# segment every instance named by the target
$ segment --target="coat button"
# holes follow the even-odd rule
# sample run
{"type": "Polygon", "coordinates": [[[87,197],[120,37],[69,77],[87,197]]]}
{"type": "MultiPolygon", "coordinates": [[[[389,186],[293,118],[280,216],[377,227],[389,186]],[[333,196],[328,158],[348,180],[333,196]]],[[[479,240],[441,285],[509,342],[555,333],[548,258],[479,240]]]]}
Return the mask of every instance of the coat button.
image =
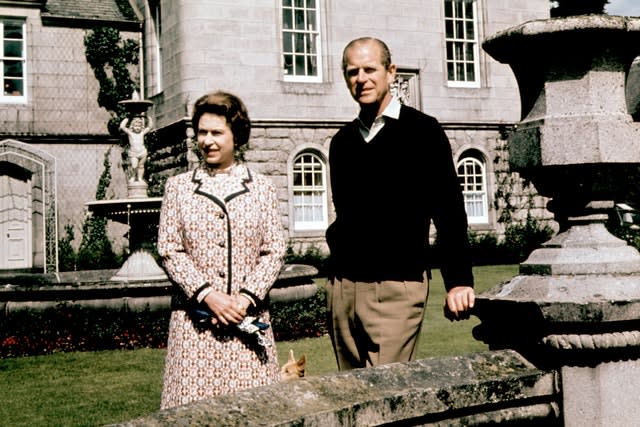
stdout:
{"type": "Polygon", "coordinates": [[[225,214],[223,213],[219,213],[218,216],[220,219],[224,219],[225,218],[225,214]]]}
{"type": "Polygon", "coordinates": [[[223,247],[225,247],[225,241],[220,241],[218,244],[218,246],[223,247]]]}
{"type": "Polygon", "coordinates": [[[224,278],[225,276],[225,272],[223,271],[219,271],[219,277],[224,278]]]}

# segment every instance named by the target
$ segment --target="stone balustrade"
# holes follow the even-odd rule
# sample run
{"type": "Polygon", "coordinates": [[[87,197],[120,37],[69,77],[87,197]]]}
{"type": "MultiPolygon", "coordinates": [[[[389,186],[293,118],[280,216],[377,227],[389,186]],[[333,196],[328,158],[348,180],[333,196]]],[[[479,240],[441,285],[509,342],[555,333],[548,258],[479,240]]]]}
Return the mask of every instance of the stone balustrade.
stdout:
{"type": "MultiPolygon", "coordinates": [[[[319,376],[308,377],[295,381],[247,390],[151,414],[141,418],[113,425],[126,427],[193,426],[256,426],[273,427],[296,426],[408,426],[531,425],[557,426],[562,424],[560,409],[561,391],[558,387],[557,372],[538,370],[513,350],[501,350],[451,357],[424,359],[406,363],[398,363],[319,376]]],[[[313,355],[307,355],[309,363],[313,363],[313,355]]]]}

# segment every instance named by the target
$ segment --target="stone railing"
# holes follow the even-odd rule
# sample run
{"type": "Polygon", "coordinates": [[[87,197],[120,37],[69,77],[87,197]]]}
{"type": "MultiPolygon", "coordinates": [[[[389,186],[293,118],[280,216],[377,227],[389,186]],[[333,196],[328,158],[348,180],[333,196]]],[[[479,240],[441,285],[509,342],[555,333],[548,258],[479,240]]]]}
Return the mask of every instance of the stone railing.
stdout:
{"type": "MultiPolygon", "coordinates": [[[[96,271],[68,272],[55,274],[36,274],[12,276],[8,274],[0,277],[0,318],[22,310],[38,311],[53,307],[62,302],[72,305],[85,307],[100,308],[125,309],[129,311],[156,310],[169,310],[173,288],[172,284],[166,280],[121,282],[110,280],[117,270],[100,270],[96,271]]],[[[299,264],[287,264],[282,269],[270,293],[271,302],[289,301],[308,298],[314,295],[317,289],[312,279],[318,272],[315,267],[299,264]]]]}
{"type": "Polygon", "coordinates": [[[130,427],[141,426],[312,426],[405,426],[532,425],[554,426],[563,424],[560,409],[560,392],[556,372],[537,369],[514,351],[505,350],[471,354],[463,356],[424,359],[413,362],[389,364],[378,367],[304,378],[300,380],[247,390],[155,413],[148,416],[114,425],[130,427]]]}

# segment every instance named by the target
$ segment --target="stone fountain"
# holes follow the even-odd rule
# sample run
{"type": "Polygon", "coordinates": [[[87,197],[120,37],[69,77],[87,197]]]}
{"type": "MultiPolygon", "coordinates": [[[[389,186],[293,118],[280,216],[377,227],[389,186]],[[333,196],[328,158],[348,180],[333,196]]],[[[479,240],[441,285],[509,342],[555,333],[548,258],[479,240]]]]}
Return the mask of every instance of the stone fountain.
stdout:
{"type": "Polygon", "coordinates": [[[560,232],[520,265],[520,275],[478,297],[475,313],[482,321],[473,334],[493,349],[514,348],[540,367],[559,369],[564,393],[563,410],[565,426],[606,425],[631,425],[638,420],[640,379],[640,253],[607,231],[605,224],[616,202],[636,202],[640,185],[640,123],[635,123],[627,110],[625,80],[634,57],[640,55],[640,19],[601,15],[585,15],[526,22],[490,37],[483,44],[484,50],[496,60],[511,65],[520,89],[522,112],[521,121],[509,139],[510,167],[532,181],[539,193],[552,199],[548,206],[560,226],[560,232]]]}
{"type": "Polygon", "coordinates": [[[156,281],[167,280],[166,273],[157,263],[148,249],[145,245],[154,240],[157,230],[162,197],[148,197],[147,191],[148,185],[143,179],[144,171],[144,165],[147,155],[144,139],[145,135],[151,130],[152,121],[146,117],[146,111],[153,105],[151,101],[140,99],[138,93],[134,92],[131,99],[118,102],[127,110],[127,116],[120,125],[120,129],[128,135],[129,143],[127,147],[129,170],[125,170],[128,178],[127,188],[128,197],[124,199],[94,201],[85,203],[92,214],[104,217],[128,225],[129,249],[130,255],[118,272],[110,279],[114,281],[125,282],[140,281],[156,281]]]}

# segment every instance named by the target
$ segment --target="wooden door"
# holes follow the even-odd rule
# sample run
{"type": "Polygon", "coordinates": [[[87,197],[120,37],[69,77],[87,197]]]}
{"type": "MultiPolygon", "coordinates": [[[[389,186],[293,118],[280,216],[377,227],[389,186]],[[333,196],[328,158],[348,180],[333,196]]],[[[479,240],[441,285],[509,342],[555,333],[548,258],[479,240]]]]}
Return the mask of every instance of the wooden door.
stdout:
{"type": "Polygon", "coordinates": [[[32,258],[31,235],[32,226],[31,221],[31,185],[30,180],[24,180],[7,175],[0,175],[0,269],[26,269],[32,267],[32,258]]]}

